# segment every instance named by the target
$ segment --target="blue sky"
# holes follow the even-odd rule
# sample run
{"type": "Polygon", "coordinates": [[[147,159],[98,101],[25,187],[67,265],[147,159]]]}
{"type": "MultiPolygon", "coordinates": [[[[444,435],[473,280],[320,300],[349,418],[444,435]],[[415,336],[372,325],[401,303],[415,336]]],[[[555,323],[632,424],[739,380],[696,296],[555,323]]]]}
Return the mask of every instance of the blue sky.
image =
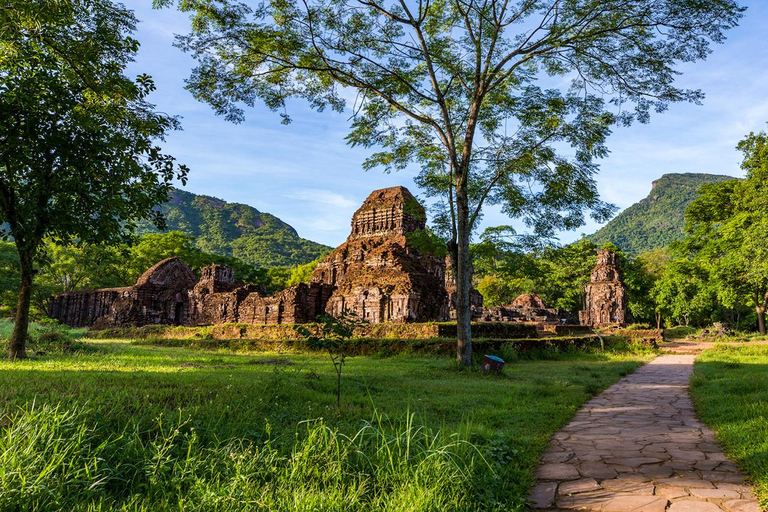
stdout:
{"type": "MultiPolygon", "coordinates": [[[[151,10],[151,0],[129,0],[124,3],[135,11],[141,23],[135,36],[141,43],[139,55],[129,72],[152,74],[158,89],[149,99],[163,112],[181,116],[183,131],[171,133],[162,147],[191,169],[186,191],[210,195],[232,202],[244,203],[274,215],[291,224],[302,237],[333,246],[341,244],[348,235],[351,215],[373,189],[401,185],[420,195],[413,181],[416,169],[388,174],[378,171],[363,171],[361,165],[367,154],[366,150],[348,147],[343,140],[348,131],[348,115],[329,112],[317,113],[298,101],[288,105],[293,122],[283,126],[278,115],[261,106],[246,110],[246,121],[236,126],[215,115],[208,105],[196,101],[183,87],[195,61],[172,46],[174,34],[188,32],[188,17],[172,9],[151,10]]],[[[652,181],[666,173],[700,172],[741,176],[740,155],[734,147],[747,133],[766,129],[768,120],[768,3],[764,0],[741,1],[749,8],[739,27],[729,32],[726,44],[716,45],[708,60],[678,67],[683,73],[677,83],[682,87],[701,89],[707,94],[703,105],[676,104],[663,114],[654,115],[650,124],[615,129],[607,144],[612,154],[601,162],[597,183],[602,198],[624,209],[647,195],[652,181]]],[[[494,208],[487,208],[482,227],[509,224],[510,220],[494,208]]],[[[560,233],[559,240],[565,244],[601,227],[590,223],[576,231],[560,233]]]]}

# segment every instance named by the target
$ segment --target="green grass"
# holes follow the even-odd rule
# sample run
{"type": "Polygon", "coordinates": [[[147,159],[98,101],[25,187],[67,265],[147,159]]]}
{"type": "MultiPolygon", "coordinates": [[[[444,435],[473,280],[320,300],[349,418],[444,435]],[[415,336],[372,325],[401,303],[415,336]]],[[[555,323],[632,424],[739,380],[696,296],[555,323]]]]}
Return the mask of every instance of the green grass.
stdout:
{"type": "Polygon", "coordinates": [[[48,355],[22,362],[0,361],[0,510],[523,510],[525,496],[533,480],[533,470],[551,435],[566,423],[583,402],[652,357],[647,353],[592,353],[551,350],[523,356],[504,354],[511,361],[500,375],[485,375],[475,369],[458,372],[452,359],[403,355],[385,358],[353,357],[344,369],[341,409],[336,407],[334,373],[330,362],[320,354],[240,354],[133,345],[129,340],[89,342],[90,350],[48,355]]]}
{"type": "Polygon", "coordinates": [[[694,374],[691,381],[692,394],[697,412],[702,420],[714,430],[726,453],[733,458],[754,483],[754,488],[763,508],[768,508],[768,346],[762,345],[747,346],[716,346],[714,350],[706,351],[696,361],[694,374]]]}
{"type": "Polygon", "coordinates": [[[696,336],[700,330],[694,327],[682,326],[676,326],[671,328],[667,328],[663,330],[664,340],[671,340],[684,339],[696,336]]]}

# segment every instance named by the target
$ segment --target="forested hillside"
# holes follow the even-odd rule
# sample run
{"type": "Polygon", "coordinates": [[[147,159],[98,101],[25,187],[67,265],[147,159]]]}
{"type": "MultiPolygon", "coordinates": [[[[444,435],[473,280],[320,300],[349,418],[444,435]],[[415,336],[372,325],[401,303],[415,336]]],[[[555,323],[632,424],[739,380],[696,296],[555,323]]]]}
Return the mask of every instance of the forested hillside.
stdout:
{"type": "MultiPolygon", "coordinates": [[[[294,228],[274,216],[243,204],[229,203],[213,197],[193,194],[185,191],[175,189],[170,200],[159,209],[167,216],[167,231],[180,231],[195,238],[195,246],[204,252],[237,258],[244,262],[265,267],[290,266],[308,263],[332,248],[301,238],[294,228]]],[[[140,227],[140,234],[158,232],[153,226],[146,224],[140,227]]]]}
{"type": "Polygon", "coordinates": [[[625,210],[594,234],[585,237],[599,246],[611,242],[629,254],[638,254],[668,246],[671,242],[683,238],[684,218],[685,209],[697,196],[698,189],[704,184],[721,182],[732,178],[731,176],[691,173],[683,174],[666,174],[654,182],[650,194],[645,198],[625,210]]]}

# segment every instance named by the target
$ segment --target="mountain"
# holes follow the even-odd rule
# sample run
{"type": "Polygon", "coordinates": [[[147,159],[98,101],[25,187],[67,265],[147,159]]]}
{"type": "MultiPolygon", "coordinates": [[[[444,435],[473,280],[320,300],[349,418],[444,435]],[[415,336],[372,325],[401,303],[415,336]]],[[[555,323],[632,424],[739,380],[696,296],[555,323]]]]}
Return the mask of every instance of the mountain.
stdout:
{"type": "MultiPolygon", "coordinates": [[[[288,266],[308,263],[333,248],[301,238],[294,228],[271,214],[261,212],[251,206],[235,203],[229,203],[217,198],[174,189],[169,201],[158,208],[167,217],[167,231],[180,231],[195,238],[197,247],[205,252],[235,257],[245,262],[263,267],[288,266]]],[[[140,225],[139,234],[158,232],[150,223],[140,225]]]]}
{"type": "Polygon", "coordinates": [[[683,174],[666,174],[653,182],[650,195],[623,211],[597,232],[586,237],[598,245],[611,242],[628,253],[637,254],[650,250],[664,247],[683,237],[684,219],[685,208],[697,197],[698,189],[705,184],[722,182],[734,178],[731,176],[691,173],[683,174]]]}

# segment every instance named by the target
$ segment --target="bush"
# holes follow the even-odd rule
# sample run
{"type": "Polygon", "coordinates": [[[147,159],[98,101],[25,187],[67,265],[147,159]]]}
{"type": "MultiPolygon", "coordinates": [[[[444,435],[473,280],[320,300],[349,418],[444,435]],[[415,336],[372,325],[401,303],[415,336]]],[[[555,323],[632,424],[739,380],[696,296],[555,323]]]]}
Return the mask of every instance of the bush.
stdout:
{"type": "Polygon", "coordinates": [[[649,330],[653,328],[649,325],[650,324],[645,323],[632,323],[623,328],[626,330],[649,330]]]}

